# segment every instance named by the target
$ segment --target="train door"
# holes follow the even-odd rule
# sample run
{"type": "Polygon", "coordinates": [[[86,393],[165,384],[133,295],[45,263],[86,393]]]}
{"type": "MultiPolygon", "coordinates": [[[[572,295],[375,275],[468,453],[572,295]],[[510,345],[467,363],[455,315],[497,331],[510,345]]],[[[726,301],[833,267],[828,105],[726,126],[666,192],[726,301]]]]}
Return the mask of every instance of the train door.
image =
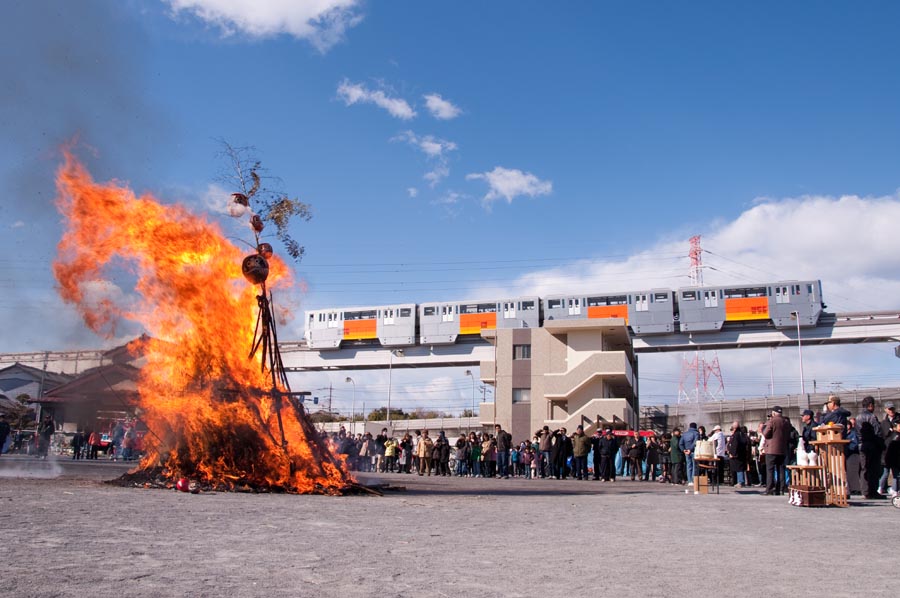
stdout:
{"type": "Polygon", "coordinates": [[[383,310],[383,325],[393,325],[395,322],[395,314],[393,308],[383,310]]]}
{"type": "Polygon", "coordinates": [[[820,303],[820,299],[816,293],[816,285],[808,283],[806,286],[807,292],[807,299],[808,303],[812,305],[816,305],[820,303]]]}
{"type": "Polygon", "coordinates": [[[703,291],[704,301],[704,306],[708,308],[713,307],[718,307],[719,304],[718,299],[718,290],[707,290],[703,291]]]}
{"type": "Polygon", "coordinates": [[[445,305],[441,307],[442,322],[454,322],[454,312],[456,306],[452,305],[445,305]]]}
{"type": "Polygon", "coordinates": [[[775,304],[786,304],[790,303],[790,295],[789,290],[787,286],[774,286],[775,296],[775,304]]]}
{"type": "Polygon", "coordinates": [[[503,307],[503,315],[504,319],[512,319],[516,318],[516,302],[504,302],[503,307]]]}
{"type": "Polygon", "coordinates": [[[568,298],[568,314],[571,316],[576,316],[581,314],[581,298],[568,298]]]}
{"type": "Polygon", "coordinates": [[[640,294],[634,294],[634,309],[638,312],[642,312],[649,311],[649,301],[648,299],[649,295],[645,293],[640,294]]]}

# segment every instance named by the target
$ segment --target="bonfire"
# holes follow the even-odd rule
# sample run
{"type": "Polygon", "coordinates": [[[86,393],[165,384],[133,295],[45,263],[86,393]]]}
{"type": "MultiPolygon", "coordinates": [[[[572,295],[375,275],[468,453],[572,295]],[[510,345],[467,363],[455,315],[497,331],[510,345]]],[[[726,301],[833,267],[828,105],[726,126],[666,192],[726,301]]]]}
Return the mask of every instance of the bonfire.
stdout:
{"type": "MultiPolygon", "coordinates": [[[[62,298],[76,307],[87,325],[100,335],[111,336],[123,319],[139,322],[147,333],[140,348],[146,360],[138,382],[141,417],[149,430],[144,439],[145,455],[129,478],[170,487],[187,478],[198,488],[340,494],[355,484],[342,463],[306,417],[299,393],[292,393],[278,355],[272,292],[292,285],[290,268],[264,243],[257,243],[256,251],[249,255],[227,239],[218,225],[180,205],[165,205],[149,195],[138,196],[118,182],[96,183],[82,164],[67,150],[57,176],[58,208],[66,226],[53,267],[62,298]],[[124,270],[134,282],[135,293],[96,295],[96,288],[124,270]]],[[[256,217],[251,222],[257,236],[262,229],[256,217]]]]}

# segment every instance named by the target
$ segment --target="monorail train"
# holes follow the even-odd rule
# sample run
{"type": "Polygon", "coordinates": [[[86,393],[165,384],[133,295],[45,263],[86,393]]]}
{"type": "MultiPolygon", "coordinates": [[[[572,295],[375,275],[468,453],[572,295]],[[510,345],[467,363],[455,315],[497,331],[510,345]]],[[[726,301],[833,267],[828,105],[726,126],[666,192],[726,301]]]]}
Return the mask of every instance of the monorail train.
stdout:
{"type": "Polygon", "coordinates": [[[336,349],[344,342],[377,342],[386,347],[403,347],[418,344],[438,345],[455,343],[459,337],[478,336],[483,330],[540,327],[545,320],[570,319],[623,318],[635,336],[681,332],[703,332],[720,330],[725,326],[767,323],[777,329],[815,326],[824,308],[820,281],[791,281],[750,285],[653,289],[633,292],[555,295],[543,297],[520,297],[486,301],[444,302],[314,310],[306,312],[306,342],[311,349],[336,349]]]}

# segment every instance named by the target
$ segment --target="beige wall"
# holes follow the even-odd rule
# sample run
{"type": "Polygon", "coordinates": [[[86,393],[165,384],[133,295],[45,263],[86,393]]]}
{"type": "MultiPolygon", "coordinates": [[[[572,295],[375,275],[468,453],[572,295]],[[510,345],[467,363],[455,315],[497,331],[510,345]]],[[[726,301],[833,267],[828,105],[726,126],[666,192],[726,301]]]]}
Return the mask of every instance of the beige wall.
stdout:
{"type": "Polygon", "coordinates": [[[619,418],[635,426],[635,402],[630,337],[622,319],[557,321],[543,328],[487,331],[483,337],[495,344],[496,362],[482,362],[482,381],[495,384],[493,409],[484,404],[480,413],[482,423],[498,423],[511,433],[516,441],[528,438],[542,426],[568,419],[580,421],[586,417],[593,421],[598,415],[607,420],[619,418]],[[531,344],[531,360],[513,360],[513,345],[531,344]],[[512,404],[513,388],[531,388],[531,402],[512,404]]]}

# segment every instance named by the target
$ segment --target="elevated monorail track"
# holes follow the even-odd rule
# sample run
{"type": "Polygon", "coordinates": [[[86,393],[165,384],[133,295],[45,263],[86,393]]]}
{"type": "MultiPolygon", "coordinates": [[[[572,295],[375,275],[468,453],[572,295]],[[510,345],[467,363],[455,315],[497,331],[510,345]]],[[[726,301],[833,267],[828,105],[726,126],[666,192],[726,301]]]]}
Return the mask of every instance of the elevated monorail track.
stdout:
{"type": "MultiPolygon", "coordinates": [[[[885,342],[900,342],[900,310],[866,312],[823,313],[815,327],[797,329],[776,329],[770,323],[729,325],[718,331],[632,336],[633,349],[636,354],[794,346],[799,342],[804,346],[842,345],[885,342]]],[[[376,344],[358,344],[331,350],[315,350],[308,347],[305,341],[287,341],[279,343],[288,372],[437,367],[474,367],[494,359],[493,346],[485,340],[475,337],[460,340],[452,345],[415,345],[401,349],[389,349],[376,344]]],[[[0,354],[0,366],[17,362],[58,372],[76,373],[103,363],[104,350],[84,350],[25,352],[0,354]]]]}

